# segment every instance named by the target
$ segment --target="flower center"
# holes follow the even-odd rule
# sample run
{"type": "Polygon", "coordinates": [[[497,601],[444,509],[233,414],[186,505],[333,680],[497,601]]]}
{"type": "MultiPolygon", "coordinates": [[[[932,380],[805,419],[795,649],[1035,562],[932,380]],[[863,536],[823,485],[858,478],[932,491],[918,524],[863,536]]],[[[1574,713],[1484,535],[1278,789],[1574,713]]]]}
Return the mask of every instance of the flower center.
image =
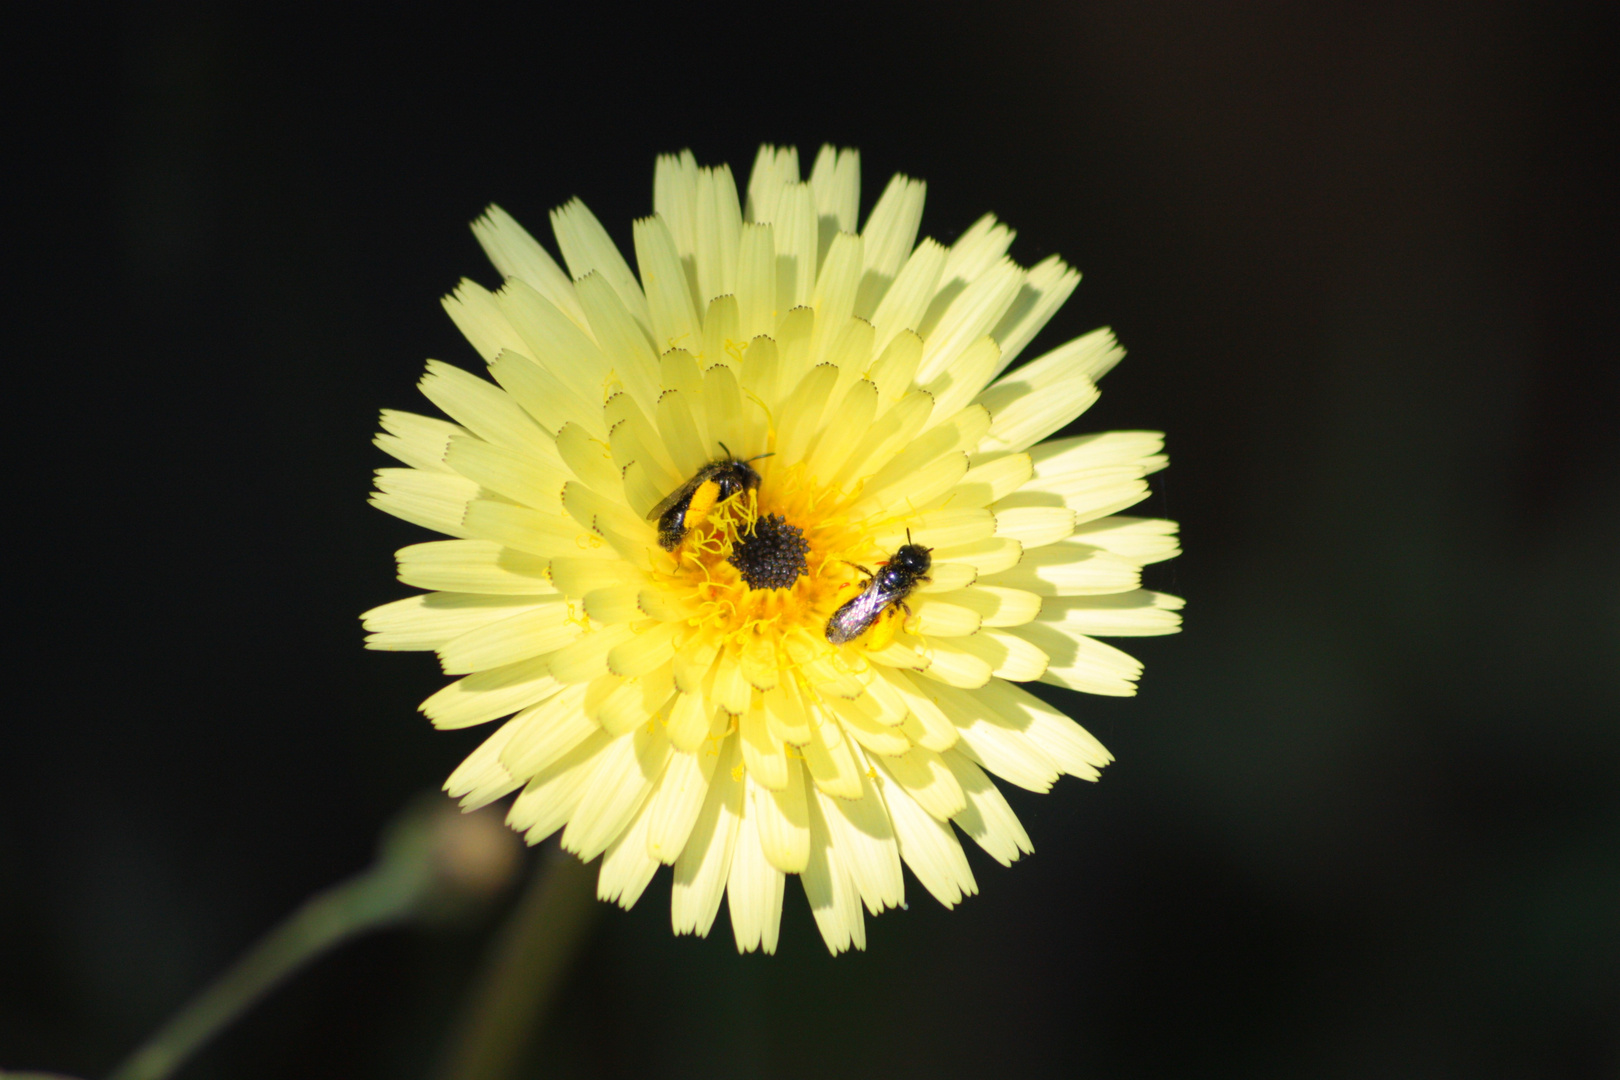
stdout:
{"type": "Polygon", "coordinates": [[[726,647],[740,648],[765,638],[780,650],[779,658],[792,665],[829,652],[825,637],[826,620],[852,594],[859,578],[852,564],[874,557],[865,533],[836,510],[841,493],[821,490],[804,481],[802,467],[770,470],[760,487],[716,504],[705,522],[693,529],[677,553],[678,566],[659,582],[689,614],[686,621],[692,631],[726,647]]]}
{"type": "Polygon", "coordinates": [[[801,529],[787,522],[782,515],[773,513],[755,520],[752,531],[736,540],[726,561],[738,569],[745,583],[752,589],[780,589],[790,587],[808,568],[806,556],[810,546],[801,529]]]}

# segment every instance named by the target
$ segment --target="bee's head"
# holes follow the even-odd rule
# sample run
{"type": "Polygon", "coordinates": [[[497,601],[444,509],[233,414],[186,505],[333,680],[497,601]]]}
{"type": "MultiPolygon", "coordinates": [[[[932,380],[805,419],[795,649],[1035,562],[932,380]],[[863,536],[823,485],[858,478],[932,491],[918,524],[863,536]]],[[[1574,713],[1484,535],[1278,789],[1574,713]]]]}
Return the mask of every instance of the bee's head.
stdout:
{"type": "Polygon", "coordinates": [[[725,455],[719,463],[721,471],[716,475],[728,495],[738,491],[758,488],[761,482],[760,474],[750,463],[773,455],[773,453],[766,453],[744,460],[737,458],[724,443],[719,443],[725,455]]]}
{"type": "Polygon", "coordinates": [[[888,561],[888,565],[906,572],[919,575],[926,573],[931,566],[931,549],[914,543],[908,543],[899,548],[888,561]]]}

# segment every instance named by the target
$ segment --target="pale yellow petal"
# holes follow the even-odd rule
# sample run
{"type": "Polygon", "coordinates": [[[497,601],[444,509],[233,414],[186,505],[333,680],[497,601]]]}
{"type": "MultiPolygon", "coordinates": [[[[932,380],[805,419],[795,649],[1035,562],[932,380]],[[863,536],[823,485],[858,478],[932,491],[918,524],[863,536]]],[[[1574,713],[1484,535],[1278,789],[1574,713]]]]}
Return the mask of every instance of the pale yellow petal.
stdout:
{"type": "Polygon", "coordinates": [[[595,590],[623,583],[640,585],[646,581],[646,576],[636,566],[614,559],[604,559],[592,557],[558,557],[549,561],[551,579],[560,591],[571,597],[580,598],[595,590]]]}
{"type": "Polygon", "coordinates": [[[574,293],[571,280],[540,243],[498,205],[491,204],[480,218],[472,222],[472,231],[488,257],[504,277],[522,280],[555,305],[578,325],[584,326],[585,320],[574,293]]]}
{"type": "Polygon", "coordinates": [[[938,550],[947,550],[973,544],[991,537],[997,528],[996,518],[988,509],[948,507],[900,517],[874,526],[871,537],[882,550],[892,551],[907,541],[938,550]]]}
{"type": "Polygon", "coordinates": [[[805,763],[817,790],[839,799],[859,799],[863,790],[860,772],[862,766],[848,740],[842,739],[836,721],[815,724],[810,741],[802,748],[805,763]]]}
{"type": "Polygon", "coordinates": [[[1049,666],[1038,676],[1042,681],[1094,694],[1113,696],[1134,696],[1143,667],[1140,662],[1123,651],[1079,633],[1062,623],[1034,622],[1007,632],[1031,642],[1050,658],[1049,666]]]}
{"type": "Polygon", "coordinates": [[[817,259],[819,243],[819,229],[812,191],[806,183],[792,183],[782,189],[775,209],[770,219],[774,229],[777,267],[777,310],[782,311],[811,304],[817,272],[817,259]]]}
{"type": "Polygon", "coordinates": [[[1180,609],[1184,603],[1181,598],[1146,590],[1134,590],[1109,595],[1050,598],[1043,609],[1041,621],[1053,623],[1079,634],[1101,636],[1155,636],[1178,632],[1181,624],[1180,609]]]}
{"type": "Polygon", "coordinates": [[[997,722],[1004,730],[1020,732],[1062,771],[1082,779],[1096,780],[1100,769],[1113,761],[1113,757],[1095,738],[1062,712],[1019,687],[999,679],[994,681],[980,694],[983,705],[993,711],[997,722]]]}
{"type": "Polygon", "coordinates": [[[776,257],[773,228],[769,224],[745,223],[741,227],[735,286],[738,304],[740,339],[745,342],[774,332],[776,324],[776,257]]]}
{"type": "Polygon", "coordinates": [[[462,517],[461,529],[464,534],[545,558],[560,557],[614,557],[604,540],[591,532],[572,517],[478,497],[468,503],[462,517]]]}
{"type": "Polygon", "coordinates": [[[576,198],[551,212],[550,219],[570,275],[577,281],[595,271],[612,287],[628,311],[647,329],[651,326],[645,297],[631,270],[603,227],[581,200],[576,198]]]}
{"type": "Polygon", "coordinates": [[[782,790],[789,783],[789,762],[784,744],[770,732],[764,708],[760,706],[748,709],[739,716],[739,736],[746,770],[755,782],[772,790],[782,790]]]}
{"type": "Polygon", "coordinates": [[[635,252],[648,305],[654,342],[660,352],[670,348],[699,349],[702,339],[699,313],[673,240],[663,218],[656,216],[636,220],[633,228],[635,252]]]}
{"type": "Polygon", "coordinates": [[[968,609],[977,615],[985,627],[1017,626],[1032,620],[1042,611],[1043,599],[1038,594],[1002,586],[977,585],[950,592],[930,593],[928,598],[968,609]]]}
{"type": "Polygon", "coordinates": [[[500,762],[500,754],[517,729],[510,720],[491,735],[450,774],[443,787],[450,796],[459,800],[463,811],[477,810],[523,786],[523,781],[513,776],[500,762]]]}
{"type": "MultiPolygon", "coordinates": [[[[974,569],[980,578],[1002,573],[1018,566],[1024,555],[1022,545],[1010,538],[992,536],[968,543],[937,548],[932,555],[935,568],[930,572],[938,579],[944,566],[955,563],[966,565],[974,569]]],[[[997,584],[1009,584],[1018,587],[1015,583],[1001,582],[998,578],[997,584]]]]}
{"type": "Polygon", "coordinates": [[[742,817],[744,793],[737,740],[732,738],[722,744],[702,808],[674,867],[671,914],[674,933],[706,936],[717,913],[731,867],[738,825],[742,817]]]}
{"type": "Polygon", "coordinates": [[[599,900],[617,903],[626,910],[633,908],[661,864],[648,853],[648,838],[651,822],[650,805],[667,777],[665,773],[628,824],[611,843],[603,855],[598,877],[597,896],[599,900]]]}
{"type": "Polygon", "coordinates": [[[671,706],[666,723],[670,739],[677,750],[686,753],[699,752],[708,736],[716,708],[700,693],[682,693],[677,696],[671,706]]]}
{"type": "Polygon", "coordinates": [[[418,385],[424,395],[453,419],[481,438],[519,452],[539,455],[543,461],[551,453],[551,438],[508,394],[493,384],[452,366],[435,360],[429,360],[425,374],[418,385]]]}
{"type": "Polygon", "coordinates": [[[912,602],[917,618],[916,633],[924,637],[937,636],[955,637],[976,633],[982,625],[982,619],[979,613],[967,607],[939,600],[932,596],[912,602]]]}
{"type": "Polygon", "coordinates": [[[880,771],[877,782],[892,820],[901,856],[925,888],[945,907],[951,908],[966,895],[976,895],[977,886],[960,845],[950,825],[928,814],[907,791],[880,771]]]}
{"type": "Polygon", "coordinates": [[[564,826],[578,805],[589,780],[613,739],[598,729],[531,779],[509,808],[506,822],[513,828],[524,833],[528,844],[538,844],[564,826]]]}
{"type": "Polygon", "coordinates": [[[447,421],[392,409],[383,409],[380,415],[380,423],[384,430],[374,438],[374,444],[398,460],[416,469],[437,472],[451,471],[444,461],[451,437],[467,434],[466,429],[447,421]]]}
{"type": "Polygon", "coordinates": [[[831,220],[832,228],[853,234],[857,227],[859,215],[860,183],[859,152],[853,149],[837,150],[829,144],[822,147],[813,166],[809,182],[815,196],[818,215],[831,220]]]}
{"type": "Polygon", "coordinates": [[[1068,537],[1074,532],[1075,512],[1065,506],[1030,506],[1024,507],[995,508],[995,535],[1015,539],[1026,549],[1048,545],[1068,537]]]}
{"type": "MultiPolygon", "coordinates": [[[[546,298],[521,281],[509,281],[493,296],[502,314],[528,347],[517,350],[561,381],[580,400],[593,403],[601,400],[603,386],[612,365],[601,346],[587,331],[546,298]]],[[[571,288],[578,307],[578,293],[571,288]]]]}
{"type": "Polygon", "coordinates": [[[810,741],[814,720],[804,703],[799,689],[793,679],[782,679],[779,684],[763,694],[763,700],[769,732],[777,740],[794,745],[801,746],[810,741]]]}
{"type": "Polygon", "coordinates": [[[547,455],[533,449],[518,451],[470,436],[458,436],[451,439],[444,458],[445,464],[457,473],[474,481],[486,489],[533,508],[559,513],[562,487],[569,477],[563,462],[553,447],[547,455]]]}
{"type": "Polygon", "coordinates": [[[994,215],[986,213],[965,230],[950,249],[945,276],[947,280],[954,279],[971,282],[988,272],[1004,256],[1016,234],[1014,230],[996,220],[994,215]]]}
{"type": "Polygon", "coordinates": [[[598,399],[607,398],[614,384],[619,384],[645,408],[650,408],[656,399],[656,353],[650,330],[644,320],[645,308],[640,319],[625,303],[620,295],[600,273],[591,273],[577,280],[575,286],[594,337],[608,366],[598,399]]]}
{"type": "Polygon", "coordinates": [[[759,841],[766,861],[783,873],[798,873],[804,870],[808,862],[810,849],[810,834],[804,766],[796,760],[789,763],[787,785],[778,790],[772,790],[750,779],[748,812],[754,819],[759,841]]]}
{"type": "Polygon", "coordinates": [[[642,630],[610,651],[607,660],[609,670],[620,677],[637,678],[669,663],[675,651],[674,638],[680,627],[673,623],[662,623],[642,630]]]}
{"type": "Polygon", "coordinates": [[[686,846],[703,807],[718,758],[718,752],[712,747],[695,753],[678,751],[672,754],[659,787],[648,804],[649,823],[645,850],[649,856],[665,864],[674,864],[686,846]]]}
{"type": "MultiPolygon", "coordinates": [[[[600,730],[585,716],[582,707],[586,686],[565,687],[546,701],[526,709],[511,721],[513,732],[500,754],[501,763],[512,775],[526,779],[547,770],[600,730]]],[[[604,741],[592,745],[606,746],[604,741]]]]}
{"type": "Polygon", "coordinates": [[[822,428],[806,467],[806,476],[815,481],[826,482],[839,474],[841,468],[861,445],[868,434],[878,406],[878,392],[875,384],[861,379],[850,386],[830,415],[830,421],[822,428]]]}
{"type": "Polygon", "coordinates": [[[850,948],[864,949],[866,942],[860,894],[844,854],[836,847],[820,805],[820,798],[813,794],[807,801],[812,838],[810,855],[801,878],[807,901],[829,951],[835,955],[850,948]]]}
{"type": "MultiPolygon", "coordinates": [[[[838,369],[829,363],[814,367],[806,373],[789,397],[778,417],[779,432],[776,452],[784,463],[802,460],[813,439],[820,431],[823,413],[839,375],[838,369]]],[[[773,470],[780,466],[772,463],[773,470]]]]}
{"type": "MultiPolygon", "coordinates": [[[[870,319],[876,330],[875,347],[882,351],[899,335],[909,332],[922,344],[921,334],[930,304],[940,292],[939,287],[947,260],[947,251],[935,241],[925,238],[910,254],[892,285],[888,286],[870,319]]],[[[920,348],[915,362],[920,366],[921,354],[920,348]]]]}
{"type": "Polygon", "coordinates": [[[802,305],[788,310],[778,320],[774,335],[778,347],[776,389],[776,396],[767,398],[771,408],[780,412],[788,403],[787,394],[793,390],[812,367],[810,347],[817,321],[816,313],[812,307],[802,305]]]}
{"type": "Polygon", "coordinates": [[[371,609],[361,616],[363,628],[369,632],[365,647],[385,651],[418,651],[434,649],[477,627],[494,624],[518,614],[552,607],[553,601],[529,596],[496,596],[435,592],[410,597],[371,609]]]}
{"type": "MultiPolygon", "coordinates": [[[[783,873],[767,861],[760,841],[758,816],[754,798],[745,798],[736,837],[726,889],[728,908],[738,952],[749,952],[759,949],[768,954],[774,953],[777,943],[785,881],[783,873]]],[[[750,796],[757,788],[751,771],[744,779],[750,796]]]]}
{"type": "Polygon", "coordinates": [[[1019,681],[1029,681],[1042,677],[1049,665],[1049,655],[1036,645],[1030,635],[1022,634],[1022,627],[1007,631],[985,628],[980,633],[961,639],[953,639],[951,644],[984,660],[997,678],[1019,681]]]}
{"type": "Polygon", "coordinates": [[[1131,465],[1095,468],[1058,478],[1034,478],[1022,489],[996,503],[997,510],[1036,506],[1065,506],[1074,513],[1077,528],[1136,504],[1149,496],[1150,490],[1141,468],[1131,465]]]}
{"type": "MultiPolygon", "coordinates": [[[[911,254],[920,226],[926,196],[926,183],[896,173],[890,180],[865,224],[863,235],[866,241],[866,264],[868,272],[892,281],[911,254]]],[[[943,248],[939,264],[943,269],[943,248]]]]}
{"type": "Polygon", "coordinates": [[[1084,524],[1075,530],[1075,538],[1080,542],[1099,547],[1111,553],[1142,565],[1160,562],[1180,554],[1177,522],[1160,519],[1149,519],[1114,515],[1084,524]]]}
{"type": "Polygon", "coordinates": [[[1096,548],[1076,543],[1072,539],[1026,551],[1015,566],[997,572],[981,571],[981,580],[985,583],[1020,589],[1048,596],[1065,596],[1116,593],[1136,589],[1140,580],[1140,566],[1096,548]]]}
{"type": "Polygon", "coordinates": [[[952,505],[987,506],[1015,492],[1033,477],[1033,464],[1028,454],[999,453],[992,455],[975,455],[972,466],[964,476],[953,493],[952,505]]]}
{"type": "Polygon", "coordinates": [[[992,333],[1002,349],[999,371],[1012,363],[1073,292],[1080,280],[1079,273],[1070,268],[1054,254],[1031,268],[1016,298],[992,333]]]}
{"type": "Polygon", "coordinates": [[[875,762],[894,784],[902,788],[915,802],[932,816],[943,822],[966,810],[967,802],[957,779],[938,753],[916,745],[902,755],[880,758],[875,762]]]}
{"type": "MultiPolygon", "coordinates": [[[[983,658],[963,648],[960,642],[966,639],[940,638],[919,640],[918,649],[930,661],[923,673],[926,677],[953,687],[972,689],[982,686],[992,677],[992,665],[983,658]]],[[[897,640],[908,641],[909,635],[900,635],[897,640]]]]}
{"type": "Polygon", "coordinates": [[[939,704],[935,684],[922,680],[915,680],[904,672],[889,669],[881,672],[885,682],[903,698],[908,708],[908,716],[904,726],[909,738],[918,746],[938,752],[954,747],[959,737],[956,726],[939,704]]]}
{"type": "MultiPolygon", "coordinates": [[[[987,707],[983,697],[940,684],[928,686],[930,695],[957,728],[960,736],[958,748],[983,767],[1014,784],[1036,792],[1048,791],[1062,771],[1053,761],[1023,730],[1028,724],[1007,721],[987,707]]],[[[996,680],[986,686],[1010,685],[996,680]]]]}
{"type": "Polygon", "coordinates": [[[590,681],[584,708],[609,734],[619,735],[633,731],[636,727],[650,723],[658,723],[675,694],[670,670],[667,664],[637,676],[628,678],[611,674],[590,681]]]}
{"type": "Polygon", "coordinates": [[[959,356],[937,371],[922,388],[935,398],[934,419],[942,420],[955,416],[983,390],[995,369],[999,367],[1000,353],[996,342],[986,334],[965,346],[959,356]]]}
{"type": "Polygon", "coordinates": [[[529,358],[525,353],[503,350],[490,364],[489,369],[492,376],[546,432],[554,434],[564,425],[571,422],[584,426],[597,438],[606,438],[607,430],[602,421],[601,410],[586,401],[595,402],[597,397],[582,398],[564,384],[554,373],[529,358]]]}
{"type": "Polygon", "coordinates": [[[552,657],[552,674],[561,681],[567,683],[587,682],[608,672],[607,657],[611,650],[631,637],[634,632],[629,625],[621,624],[597,629],[577,637],[569,644],[559,649],[552,657]]]}
{"type": "Polygon", "coordinates": [[[898,845],[894,837],[893,826],[873,779],[864,769],[859,774],[862,787],[860,797],[851,799],[834,798],[818,790],[815,795],[819,809],[828,826],[832,844],[846,861],[866,909],[873,914],[904,904],[904,887],[898,845]]]}
{"type": "Polygon", "coordinates": [[[699,168],[694,155],[689,149],[677,154],[660,154],[655,160],[653,211],[664,219],[683,259],[694,257],[696,249],[696,209],[699,168]]]}
{"type": "MultiPolygon", "coordinates": [[[[969,283],[924,334],[924,354],[917,378],[920,383],[926,384],[958,363],[970,346],[987,336],[1009,309],[1024,281],[1025,272],[1009,260],[1002,260],[990,270],[969,283]]],[[[994,368],[993,362],[985,371],[985,379],[994,368]]],[[[944,293],[933,301],[938,304],[944,293]]],[[[946,276],[950,274],[948,262],[946,276]]]]}
{"type": "Polygon", "coordinates": [[[747,712],[752,700],[753,689],[745,678],[736,653],[729,649],[720,651],[713,667],[706,678],[703,693],[709,700],[728,712],[735,715],[747,712]]]}
{"type": "MultiPolygon", "coordinates": [[[[556,439],[557,453],[573,476],[590,488],[605,495],[616,496],[621,492],[621,475],[613,460],[610,445],[594,436],[588,428],[571,422],[560,427],[556,439]]],[[[556,488],[560,500],[561,487],[556,488]]]]}
{"type": "Polygon", "coordinates": [[[980,768],[960,753],[948,750],[941,758],[951,770],[964,794],[967,807],[953,818],[953,822],[1002,865],[1009,866],[1023,854],[1033,853],[1033,846],[1026,832],[1001,793],[980,768]]]}
{"type": "Polygon", "coordinates": [[[769,221],[782,191],[787,185],[797,183],[800,177],[797,151],[796,147],[778,147],[763,144],[756,156],[747,186],[747,203],[745,207],[745,218],[750,221],[769,221]]]}
{"type": "Polygon", "coordinates": [[[548,658],[541,656],[509,665],[473,673],[442,688],[423,702],[420,709],[438,729],[462,728],[487,722],[547,699],[562,689],[562,684],[550,676],[548,658]]]}
{"type": "Polygon", "coordinates": [[[729,166],[723,164],[717,167],[700,170],[697,178],[695,235],[696,247],[695,255],[698,291],[695,298],[701,305],[736,288],[736,270],[742,221],[736,185],[729,166]]]}
{"type": "Polygon", "coordinates": [[[383,468],[375,471],[377,491],[370,498],[371,505],[401,519],[441,533],[457,537],[467,537],[469,533],[463,521],[466,510],[482,489],[475,482],[449,472],[428,472],[416,469],[383,468]]]}
{"type": "Polygon", "coordinates": [[[661,726],[649,725],[630,735],[618,738],[600,755],[561,838],[561,846],[587,862],[600,854],[624,828],[650,792],[653,784],[661,774],[672,750],[661,726]]]}
{"type": "Polygon", "coordinates": [[[1067,479],[1082,476],[1094,470],[1125,466],[1137,468],[1142,476],[1164,467],[1168,460],[1163,456],[1164,434],[1156,431],[1113,431],[1048,441],[1030,450],[1035,476],[1041,485],[1057,491],[1067,479]]]}
{"type": "Polygon", "coordinates": [[[513,350],[522,354],[527,348],[526,344],[501,313],[494,297],[483,286],[464,278],[454,292],[442,299],[442,305],[459,329],[487,363],[492,361],[504,350],[513,350]]]}
{"type": "Polygon", "coordinates": [[[932,397],[923,391],[911,391],[891,407],[882,411],[876,422],[860,435],[860,442],[849,454],[843,464],[827,483],[828,487],[846,490],[863,483],[910,445],[929,417],[933,406],[932,397]]]}

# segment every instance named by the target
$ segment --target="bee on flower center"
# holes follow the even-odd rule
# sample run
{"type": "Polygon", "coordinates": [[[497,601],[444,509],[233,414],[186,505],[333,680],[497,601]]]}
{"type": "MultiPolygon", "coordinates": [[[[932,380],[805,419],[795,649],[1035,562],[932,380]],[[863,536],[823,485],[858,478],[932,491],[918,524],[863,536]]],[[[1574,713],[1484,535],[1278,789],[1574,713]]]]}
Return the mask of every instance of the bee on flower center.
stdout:
{"type": "Polygon", "coordinates": [[[663,499],[646,515],[648,520],[658,520],[658,544],[667,551],[675,551],[690,530],[704,522],[717,504],[736,495],[759,487],[762,478],[749,462],[771,455],[763,454],[745,461],[736,458],[725,445],[720,443],[726,456],[701,467],[696,474],[663,499]]]}
{"type": "Polygon", "coordinates": [[[904,601],[918,585],[930,579],[926,576],[931,566],[931,549],[911,542],[908,529],[908,543],[899,547],[891,558],[882,564],[875,574],[863,567],[856,567],[868,575],[869,580],[861,593],[841,606],[828,621],[825,632],[827,640],[834,645],[841,645],[859,638],[886,612],[898,606],[910,613],[904,601]]]}

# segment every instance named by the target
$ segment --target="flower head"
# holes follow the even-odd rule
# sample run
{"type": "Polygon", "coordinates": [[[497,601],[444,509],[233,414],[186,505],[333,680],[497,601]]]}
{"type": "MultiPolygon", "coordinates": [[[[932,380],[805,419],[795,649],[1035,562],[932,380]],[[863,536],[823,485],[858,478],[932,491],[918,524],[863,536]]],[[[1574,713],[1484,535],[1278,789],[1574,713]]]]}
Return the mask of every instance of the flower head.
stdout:
{"type": "Polygon", "coordinates": [[[578,199],[550,215],[566,269],[496,206],[473,229],[505,281],[495,293],[465,281],[444,305],[487,365],[493,382],[432,360],[420,389],[451,421],[385,410],[378,445],[407,467],[378,470],[375,506],[451,537],[400,550],[399,579],[427,591],[366,613],[370,648],[434,650],[454,681],[422,707],[442,729],[506,720],[450,777],[446,789],[474,808],[517,791],[507,821],[534,843],[562,829],[562,845],[586,861],[601,856],[599,896],[632,906],[662,863],[674,865],[673,928],[706,935],[725,896],[739,949],[774,951],[786,878],[798,874],[828,948],[865,947],[864,914],[903,903],[902,863],[947,907],[977,890],[957,829],[1005,865],[1033,849],[990,775],[1041,792],[1063,774],[1094,780],[1111,755],[1068,717],[1015,684],[1035,680],[1098,694],[1131,695],[1141,665],[1097,636],[1166,634],[1178,628],[1180,600],[1139,588],[1141,566],[1176,554],[1174,523],[1117,515],[1147,495],[1145,476],[1166,464],[1157,432],[1119,432],[1042,442],[1085,410],[1123,350],[1101,329],[1005,372],[1079,281],[1055,256],[1025,270],[1005,256],[1014,233],[987,215],[949,246],[918,238],[925,185],[896,175],[860,229],[858,157],[825,147],[802,183],[795,150],[762,147],[741,200],[728,167],[699,168],[690,153],[658,159],[652,216],[634,223],[635,272],[578,199]],[[828,620],[855,596],[867,597],[866,620],[830,641],[828,620]],[[903,571],[878,569],[907,543],[929,552],[903,571]]]}

